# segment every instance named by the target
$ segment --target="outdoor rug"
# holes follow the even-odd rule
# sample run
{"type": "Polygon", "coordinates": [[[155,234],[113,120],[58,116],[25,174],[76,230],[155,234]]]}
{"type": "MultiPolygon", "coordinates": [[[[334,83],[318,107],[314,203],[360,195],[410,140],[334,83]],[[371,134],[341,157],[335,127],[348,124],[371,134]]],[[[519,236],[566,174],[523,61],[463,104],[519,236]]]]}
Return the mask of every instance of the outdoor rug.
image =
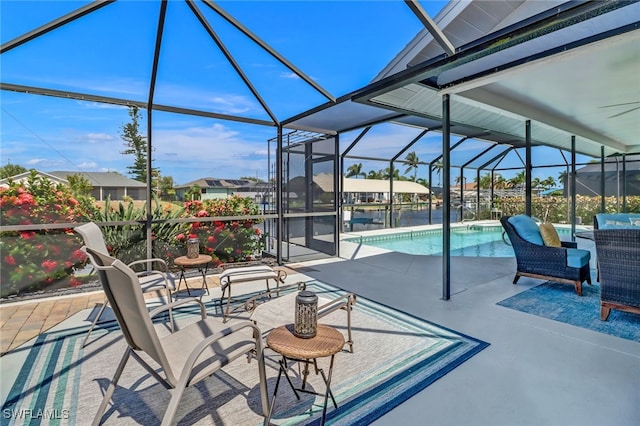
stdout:
{"type": "Polygon", "coordinates": [[[551,282],[547,282],[499,302],[498,305],[557,321],[635,341],[640,341],[640,315],[615,310],[611,310],[608,321],[600,321],[600,288],[597,282],[593,285],[583,284],[583,297],[577,296],[573,286],[569,285],[551,282]]]}
{"type": "MultiPolygon", "coordinates": [[[[487,343],[359,297],[352,313],[354,353],[348,352],[348,346],[336,355],[331,387],[338,405],[336,410],[329,399],[327,424],[353,425],[370,423],[446,374],[485,348],[487,343]]],[[[26,424],[33,420],[53,419],[50,424],[86,425],[91,423],[126,344],[118,327],[114,323],[93,331],[97,338],[83,349],[81,345],[87,326],[42,334],[29,349],[24,364],[2,408],[3,424],[26,424]]],[[[184,393],[176,419],[179,424],[256,425],[263,423],[258,386],[257,362],[240,358],[184,393]]],[[[135,361],[130,359],[103,419],[106,424],[159,424],[170,398],[170,393],[135,361]]],[[[272,420],[272,424],[319,424],[322,410],[323,397],[303,393],[298,401],[286,380],[281,380],[272,420]]],[[[269,397],[274,391],[279,356],[267,348],[266,357],[269,397]]],[[[328,285],[314,281],[307,283],[307,288],[326,298],[345,293],[328,285]]],[[[339,309],[320,321],[334,326],[346,334],[346,312],[339,309]]],[[[325,388],[320,376],[310,372],[307,387],[323,394],[325,388]]],[[[301,382],[298,364],[289,363],[289,373],[297,387],[301,382]]],[[[182,325],[196,319],[196,315],[178,314],[178,323],[182,325]]],[[[328,371],[328,358],[318,359],[318,365],[328,371]]],[[[209,315],[218,315],[213,301],[208,306],[209,315]]],[[[158,325],[160,332],[167,333],[165,327],[158,325]]]]}

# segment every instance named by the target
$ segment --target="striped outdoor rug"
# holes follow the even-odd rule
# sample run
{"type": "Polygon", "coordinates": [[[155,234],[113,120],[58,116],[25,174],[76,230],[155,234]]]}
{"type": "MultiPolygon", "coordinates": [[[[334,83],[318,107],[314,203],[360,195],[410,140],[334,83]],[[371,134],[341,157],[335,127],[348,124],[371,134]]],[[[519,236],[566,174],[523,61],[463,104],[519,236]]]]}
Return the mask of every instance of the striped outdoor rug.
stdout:
{"type": "MultiPolygon", "coordinates": [[[[331,387],[338,405],[336,410],[329,400],[327,424],[368,424],[432,383],[486,347],[487,343],[359,297],[352,314],[354,353],[348,352],[348,346],[336,356],[331,387]]],[[[81,345],[87,326],[42,334],[30,349],[10,393],[2,407],[2,424],[35,424],[90,425],[126,344],[116,324],[112,324],[95,331],[97,339],[83,349],[81,345]]],[[[221,371],[185,392],[176,420],[181,424],[209,425],[213,424],[254,425],[262,424],[257,376],[257,364],[241,358],[227,366],[221,371]]],[[[130,359],[103,419],[106,424],[159,424],[170,397],[169,392],[134,361],[130,359]]],[[[285,425],[319,423],[323,397],[305,394],[297,401],[286,380],[281,380],[271,423],[285,425]]],[[[274,391],[279,355],[267,349],[266,356],[269,395],[274,391]]],[[[344,311],[337,311],[320,321],[346,332],[346,320],[344,311]]],[[[343,291],[315,281],[307,284],[307,288],[328,298],[343,291]]],[[[310,388],[324,394],[322,378],[312,373],[309,377],[310,388]]],[[[298,365],[289,364],[294,384],[300,384],[298,365]]],[[[195,319],[196,315],[182,314],[178,321],[183,324],[195,319]]],[[[328,371],[328,359],[319,359],[320,367],[328,371]]],[[[215,311],[212,303],[208,310],[212,315],[215,311]]]]}

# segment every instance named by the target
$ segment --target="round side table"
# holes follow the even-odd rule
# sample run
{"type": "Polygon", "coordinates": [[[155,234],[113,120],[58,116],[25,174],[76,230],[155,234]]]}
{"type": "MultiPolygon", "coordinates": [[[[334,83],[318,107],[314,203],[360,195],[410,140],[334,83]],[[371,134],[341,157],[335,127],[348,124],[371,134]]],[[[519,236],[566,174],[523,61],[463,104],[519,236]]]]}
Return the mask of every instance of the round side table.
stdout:
{"type": "Polygon", "coordinates": [[[180,273],[178,285],[176,290],[176,294],[180,289],[183,279],[188,293],[190,296],[190,290],[185,275],[186,269],[193,268],[197,268],[202,276],[202,290],[206,291],[208,295],[209,293],[208,287],[206,285],[206,274],[208,267],[213,258],[209,255],[199,254],[198,258],[189,258],[186,256],[182,256],[178,257],[174,260],[174,264],[180,268],[180,273]]]}
{"type": "Polygon", "coordinates": [[[290,324],[273,329],[267,336],[267,346],[282,356],[277,379],[269,413],[266,424],[270,421],[281,376],[284,374],[296,396],[299,400],[298,392],[303,392],[318,395],[316,392],[305,389],[307,377],[309,373],[309,363],[313,361],[316,372],[320,373],[326,386],[321,424],[324,426],[328,399],[330,395],[336,409],[337,404],[330,388],[331,379],[335,354],[341,351],[345,343],[344,336],[334,327],[318,324],[316,337],[310,338],[300,338],[293,335],[294,325],[290,324]],[[287,372],[286,363],[287,359],[304,363],[302,388],[295,388],[287,372]],[[329,370],[327,375],[317,365],[316,359],[331,356],[329,370]]]}

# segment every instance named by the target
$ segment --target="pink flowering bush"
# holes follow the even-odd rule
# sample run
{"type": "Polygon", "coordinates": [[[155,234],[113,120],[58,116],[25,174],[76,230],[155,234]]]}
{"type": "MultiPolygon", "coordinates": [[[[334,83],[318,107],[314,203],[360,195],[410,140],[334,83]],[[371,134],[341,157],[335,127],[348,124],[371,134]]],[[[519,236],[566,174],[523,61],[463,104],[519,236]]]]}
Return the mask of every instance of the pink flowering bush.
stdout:
{"type": "MultiPolygon", "coordinates": [[[[70,229],[47,229],[38,231],[1,232],[0,253],[0,297],[63,287],[80,285],[81,281],[75,276],[75,272],[86,265],[88,259],[80,249],[83,241],[70,229]]],[[[32,172],[26,182],[20,183],[11,182],[8,188],[0,188],[0,222],[1,226],[55,223],[86,222],[93,214],[94,208],[90,199],[74,198],[68,187],[54,183],[32,172]]]]}
{"type": "MultiPolygon", "coordinates": [[[[188,233],[181,233],[176,236],[176,241],[184,247],[188,238],[198,238],[200,243],[200,252],[212,255],[214,267],[224,263],[229,263],[253,260],[255,256],[260,255],[265,245],[261,229],[255,226],[262,221],[255,219],[245,220],[218,220],[210,222],[193,222],[188,233]]],[[[259,214],[258,206],[251,198],[235,196],[224,199],[198,201],[190,201],[185,203],[186,216],[204,218],[209,217],[240,216],[255,215],[259,214]]]]}
{"type": "MultiPolygon", "coordinates": [[[[264,248],[264,239],[257,225],[261,220],[219,220],[211,222],[175,223],[175,219],[189,217],[205,218],[212,217],[258,215],[258,206],[250,199],[235,196],[228,199],[186,202],[183,209],[175,210],[156,201],[152,213],[152,227],[151,232],[153,256],[163,258],[171,264],[176,257],[186,254],[186,240],[190,235],[200,239],[200,252],[212,254],[214,266],[224,262],[234,262],[250,260],[264,248]]],[[[9,296],[77,286],[83,283],[75,274],[86,266],[88,260],[80,248],[83,243],[81,238],[70,229],[47,229],[38,231],[22,230],[0,233],[0,298],[9,296]]],[[[8,188],[0,188],[0,225],[5,226],[85,222],[144,222],[147,217],[146,208],[135,208],[131,202],[126,208],[122,202],[112,207],[108,200],[103,209],[97,208],[92,197],[85,196],[74,197],[71,189],[64,185],[54,183],[33,171],[25,182],[11,182],[8,188]]],[[[109,253],[125,262],[146,258],[146,233],[142,225],[101,226],[109,253]]]]}

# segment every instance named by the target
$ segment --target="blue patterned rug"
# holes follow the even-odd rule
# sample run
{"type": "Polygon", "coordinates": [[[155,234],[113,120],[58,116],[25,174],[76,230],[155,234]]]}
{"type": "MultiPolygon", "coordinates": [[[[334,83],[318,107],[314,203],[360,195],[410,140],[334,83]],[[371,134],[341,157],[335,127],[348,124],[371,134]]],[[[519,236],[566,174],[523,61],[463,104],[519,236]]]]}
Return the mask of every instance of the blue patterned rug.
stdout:
{"type": "MultiPolygon", "coordinates": [[[[346,425],[370,423],[428,386],[485,348],[487,343],[359,297],[352,313],[354,353],[345,350],[336,357],[331,387],[338,405],[336,410],[329,401],[327,424],[346,425]]],[[[121,333],[115,324],[106,324],[94,331],[96,338],[83,349],[81,345],[87,326],[43,334],[29,347],[18,348],[24,355],[24,363],[6,400],[2,402],[3,424],[27,424],[52,419],[51,424],[87,424],[91,422],[125,346],[121,333]]],[[[259,425],[264,420],[261,416],[256,363],[237,360],[185,392],[176,419],[179,424],[228,424],[259,425]]],[[[169,399],[169,392],[134,361],[129,361],[103,420],[107,424],[159,424],[169,399]]],[[[304,394],[297,400],[285,381],[280,386],[271,423],[280,425],[319,424],[323,398],[304,394]]],[[[277,371],[278,354],[266,351],[269,394],[273,392],[277,371]]],[[[308,282],[307,288],[326,298],[343,294],[341,290],[316,282],[308,282]]],[[[345,311],[339,310],[321,320],[345,332],[345,311]]],[[[324,385],[318,375],[310,374],[307,386],[320,392],[324,392],[324,385]]],[[[299,385],[298,369],[295,365],[290,367],[294,382],[299,385]]],[[[182,315],[178,322],[186,324],[192,315],[182,315]]],[[[211,315],[217,311],[211,301],[207,306],[211,315]]]]}
{"type": "Polygon", "coordinates": [[[640,315],[615,310],[611,311],[608,321],[600,321],[600,288],[598,284],[591,285],[583,284],[583,297],[578,297],[572,285],[562,284],[551,282],[546,282],[502,301],[498,302],[498,305],[561,322],[634,341],[640,341],[640,315]]]}

